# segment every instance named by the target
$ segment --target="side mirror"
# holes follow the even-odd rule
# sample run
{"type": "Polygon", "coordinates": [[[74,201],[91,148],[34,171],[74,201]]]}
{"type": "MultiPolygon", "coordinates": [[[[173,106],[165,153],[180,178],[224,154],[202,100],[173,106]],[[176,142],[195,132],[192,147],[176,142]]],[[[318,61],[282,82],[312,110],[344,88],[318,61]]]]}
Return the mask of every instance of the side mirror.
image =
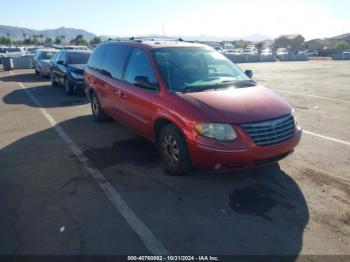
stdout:
{"type": "Polygon", "coordinates": [[[251,70],[245,70],[245,74],[251,79],[253,76],[253,71],[251,70]]]}
{"type": "Polygon", "coordinates": [[[134,80],[134,85],[139,87],[151,90],[157,90],[157,88],[149,82],[148,78],[145,76],[136,76],[134,80]]]}
{"type": "Polygon", "coordinates": [[[64,65],[64,62],[61,60],[56,63],[59,65],[64,65]]]}

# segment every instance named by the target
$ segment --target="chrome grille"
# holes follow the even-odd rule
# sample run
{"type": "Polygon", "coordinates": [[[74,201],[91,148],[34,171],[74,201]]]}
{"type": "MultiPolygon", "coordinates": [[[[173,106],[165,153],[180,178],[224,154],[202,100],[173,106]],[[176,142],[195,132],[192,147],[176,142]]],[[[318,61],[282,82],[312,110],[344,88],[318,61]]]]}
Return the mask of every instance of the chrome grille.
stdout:
{"type": "Polygon", "coordinates": [[[258,146],[267,146],[277,144],[287,140],[291,138],[294,134],[295,122],[293,117],[290,113],[289,115],[274,119],[266,121],[257,122],[253,123],[243,124],[241,126],[258,146]]]}

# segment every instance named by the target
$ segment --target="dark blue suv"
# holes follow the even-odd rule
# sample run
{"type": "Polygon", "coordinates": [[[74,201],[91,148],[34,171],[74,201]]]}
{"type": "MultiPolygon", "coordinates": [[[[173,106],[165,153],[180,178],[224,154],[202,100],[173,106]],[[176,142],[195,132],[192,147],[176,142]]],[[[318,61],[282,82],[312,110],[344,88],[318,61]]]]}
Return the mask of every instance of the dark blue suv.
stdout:
{"type": "Polygon", "coordinates": [[[50,77],[52,86],[56,86],[61,85],[65,87],[65,90],[68,95],[72,95],[78,90],[84,90],[84,73],[85,67],[90,56],[91,52],[87,51],[67,50],[62,50],[55,55],[51,62],[50,77]]]}

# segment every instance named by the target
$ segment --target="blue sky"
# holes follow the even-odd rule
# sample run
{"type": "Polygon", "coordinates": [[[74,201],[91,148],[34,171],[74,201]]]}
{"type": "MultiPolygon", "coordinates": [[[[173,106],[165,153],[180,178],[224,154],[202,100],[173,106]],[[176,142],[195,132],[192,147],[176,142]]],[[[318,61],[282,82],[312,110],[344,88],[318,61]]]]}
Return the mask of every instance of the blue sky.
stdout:
{"type": "Polygon", "coordinates": [[[178,35],[191,36],[195,35],[234,36],[240,37],[255,34],[261,34],[275,37],[281,34],[302,33],[306,38],[325,37],[350,32],[350,0],[311,0],[307,1],[295,0],[200,0],[154,0],[144,1],[126,0],[122,1],[114,0],[85,1],[81,0],[62,0],[58,1],[36,0],[27,1],[13,0],[9,1],[1,0],[1,9],[0,24],[26,27],[36,29],[49,29],[63,26],[67,27],[82,28],[99,35],[111,35],[126,36],[156,33],[162,34],[164,25],[165,33],[169,35],[178,35]]]}

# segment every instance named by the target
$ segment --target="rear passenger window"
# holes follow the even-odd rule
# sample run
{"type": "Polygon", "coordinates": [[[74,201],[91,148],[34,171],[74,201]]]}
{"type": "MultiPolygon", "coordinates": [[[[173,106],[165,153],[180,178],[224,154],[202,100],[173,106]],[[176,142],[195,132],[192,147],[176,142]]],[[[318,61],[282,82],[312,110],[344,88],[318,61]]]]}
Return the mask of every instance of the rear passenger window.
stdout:
{"type": "Polygon", "coordinates": [[[135,48],[130,56],[125,75],[124,79],[128,82],[132,84],[134,83],[136,75],[137,76],[142,76],[147,77],[149,83],[156,87],[157,83],[154,73],[146,55],[143,51],[137,48],[135,48]]]}
{"type": "Polygon", "coordinates": [[[132,48],[127,46],[114,44],[109,44],[111,45],[108,45],[107,51],[103,68],[110,76],[116,79],[121,79],[126,61],[132,48]]]}
{"type": "Polygon", "coordinates": [[[89,60],[87,64],[88,67],[98,70],[102,70],[103,65],[108,45],[101,45],[97,47],[96,47],[89,60]]]}

